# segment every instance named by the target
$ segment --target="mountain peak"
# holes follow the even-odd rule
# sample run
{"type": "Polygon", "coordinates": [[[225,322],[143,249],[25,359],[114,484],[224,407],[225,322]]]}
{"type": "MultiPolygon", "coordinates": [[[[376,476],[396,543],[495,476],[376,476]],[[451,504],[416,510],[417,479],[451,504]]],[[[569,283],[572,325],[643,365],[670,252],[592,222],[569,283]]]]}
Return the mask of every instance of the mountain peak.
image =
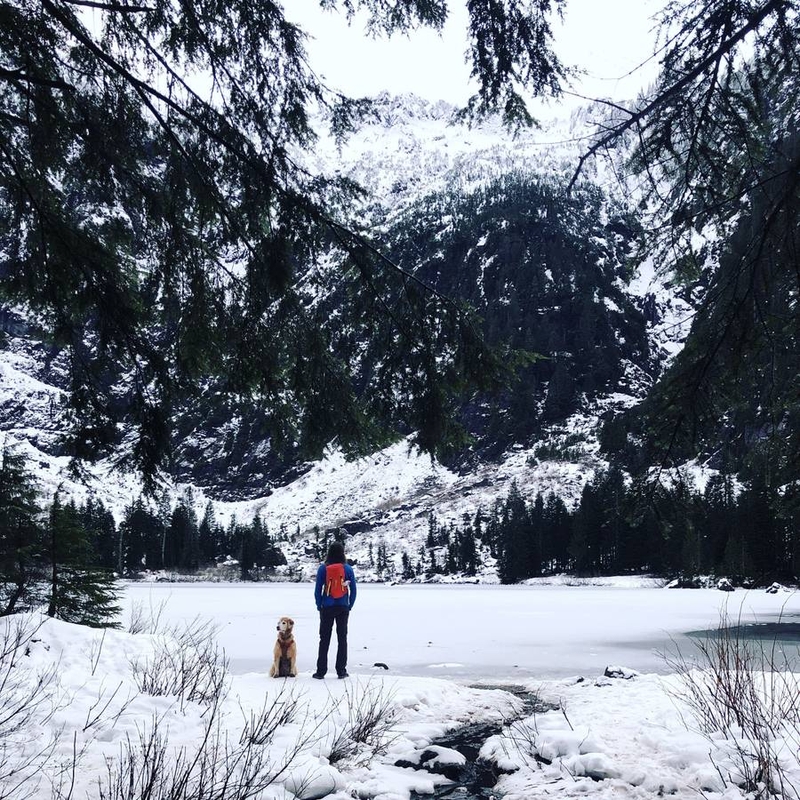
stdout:
{"type": "Polygon", "coordinates": [[[412,93],[392,94],[388,92],[382,92],[372,98],[379,123],[387,127],[392,127],[405,122],[428,120],[450,122],[457,111],[456,107],[442,100],[432,102],[412,93]]]}

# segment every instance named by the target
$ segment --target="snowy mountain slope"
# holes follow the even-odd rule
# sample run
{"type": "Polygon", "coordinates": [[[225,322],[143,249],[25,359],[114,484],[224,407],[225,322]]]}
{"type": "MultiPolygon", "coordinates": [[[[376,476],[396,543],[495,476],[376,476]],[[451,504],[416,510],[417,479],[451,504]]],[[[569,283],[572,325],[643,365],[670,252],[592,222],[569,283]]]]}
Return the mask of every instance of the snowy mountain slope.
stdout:
{"type": "MultiPolygon", "coordinates": [[[[219,518],[245,521],[260,513],[274,534],[284,528],[293,536],[299,528],[299,541],[286,545],[303,557],[315,525],[324,530],[342,526],[356,534],[349,549],[364,562],[370,544],[403,541],[410,554],[424,543],[428,514],[453,523],[504,498],[515,480],[526,496],[555,491],[571,505],[585,483],[603,463],[597,441],[602,415],[610,409],[631,406],[644,396],[655,377],[648,366],[623,354],[619,367],[624,374],[609,392],[584,401],[565,418],[550,421],[534,435],[507,446],[491,464],[475,456],[462,460],[458,474],[409,449],[403,441],[367,458],[349,462],[335,449],[317,464],[269,465],[270,443],[258,435],[258,419],[216,408],[201,424],[186,424],[177,443],[184,460],[179,479],[166,485],[174,497],[192,483],[199,512],[208,498],[232,501],[216,503],[219,518]],[[562,446],[565,453],[556,460],[541,456],[542,443],[550,450],[562,446]]],[[[412,96],[394,97],[383,95],[376,99],[376,113],[342,146],[323,136],[312,154],[313,168],[328,172],[337,171],[362,183],[369,192],[362,206],[352,210],[363,224],[371,225],[380,236],[433,193],[459,191],[466,196],[511,173],[568,177],[587,130],[585,113],[549,123],[541,130],[523,131],[514,139],[496,120],[472,127],[452,122],[454,108],[444,103],[431,104],[412,96]]],[[[0,356],[0,426],[7,444],[20,444],[47,497],[60,487],[63,494],[81,499],[91,493],[110,507],[117,518],[141,490],[138,478],[114,470],[108,461],[88,468],[82,481],[71,474],[59,440],[67,424],[63,401],[69,382],[64,357],[51,351],[19,315],[4,314],[0,322],[6,334],[0,356]]],[[[609,293],[591,300],[613,320],[626,317],[620,305],[629,302],[644,314],[654,362],[666,363],[679,350],[692,312],[647,261],[630,281],[617,276],[609,293]]],[[[503,244],[502,219],[496,229],[472,241],[466,257],[481,258],[479,273],[485,280],[496,258],[484,248],[491,232],[503,244]]],[[[619,328],[615,333],[617,343],[626,338],[619,328]]]]}
{"type": "MultiPolygon", "coordinates": [[[[456,107],[444,102],[432,103],[410,94],[397,96],[384,93],[374,98],[374,114],[342,144],[323,132],[310,158],[309,167],[321,173],[338,173],[353,179],[367,190],[363,206],[357,209],[359,217],[378,226],[398,216],[420,196],[448,188],[467,189],[482,185],[492,178],[515,171],[571,175],[578,153],[588,134],[585,110],[575,112],[567,119],[553,117],[540,127],[511,132],[496,118],[469,125],[456,119],[456,107]]],[[[589,165],[586,175],[595,176],[595,165],[589,165]]],[[[320,122],[319,129],[324,132],[324,122],[320,122]]]]}
{"type": "Polygon", "coordinates": [[[4,434],[8,442],[26,440],[43,458],[58,453],[58,438],[67,425],[64,415],[65,380],[63,359],[48,351],[43,342],[30,337],[30,330],[17,313],[5,312],[0,320],[4,333],[4,345],[0,359],[0,417],[4,434]]]}
{"type": "MultiPolygon", "coordinates": [[[[380,577],[369,558],[384,544],[394,573],[399,574],[403,552],[414,558],[426,542],[430,514],[443,524],[460,523],[464,514],[473,518],[479,509],[487,513],[496,501],[504,501],[514,482],[526,496],[557,494],[570,506],[576,505],[584,484],[608,464],[598,450],[599,419],[604,411],[628,406],[634,398],[619,395],[594,408],[592,413],[576,415],[547,431],[545,457],[540,443],[529,447],[515,445],[496,462],[478,462],[461,474],[454,473],[414,450],[410,440],[403,441],[371,456],[347,462],[339,451],[332,451],[301,478],[274,491],[268,497],[237,503],[218,503],[214,506],[219,519],[249,519],[258,514],[279,538],[293,570],[302,565],[308,578],[316,567],[315,545],[326,532],[346,533],[348,557],[357,562],[364,577],[380,577]],[[549,455],[560,446],[565,456],[556,458],[549,455]]],[[[494,579],[493,561],[487,557],[481,580],[494,579]]]]}

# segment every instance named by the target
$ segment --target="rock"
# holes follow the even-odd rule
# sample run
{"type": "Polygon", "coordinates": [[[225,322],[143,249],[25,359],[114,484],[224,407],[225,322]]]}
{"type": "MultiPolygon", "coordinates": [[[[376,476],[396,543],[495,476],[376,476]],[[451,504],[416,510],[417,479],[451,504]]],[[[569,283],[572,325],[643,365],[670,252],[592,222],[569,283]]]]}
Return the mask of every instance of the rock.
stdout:
{"type": "Polygon", "coordinates": [[[784,588],[782,585],[774,581],[768,588],[767,586],[766,592],[770,594],[776,594],[784,588]]]}
{"type": "Polygon", "coordinates": [[[713,585],[713,580],[711,576],[703,575],[683,575],[667,584],[666,588],[696,589],[709,588],[713,585]]]}
{"type": "Polygon", "coordinates": [[[610,779],[617,779],[621,777],[621,772],[605,754],[599,753],[590,753],[580,757],[575,765],[577,774],[586,776],[595,781],[602,781],[610,779]]]}
{"type": "Polygon", "coordinates": [[[372,665],[377,668],[381,668],[385,670],[389,670],[389,669],[388,665],[382,662],[376,662],[372,665]]]}
{"type": "Polygon", "coordinates": [[[606,666],[604,673],[604,677],[608,678],[629,680],[637,677],[640,673],[632,669],[621,666],[613,665],[615,666],[606,666]]]}
{"type": "Polygon", "coordinates": [[[394,765],[403,768],[412,768],[416,770],[424,770],[436,774],[443,775],[453,781],[459,780],[466,763],[466,759],[464,755],[453,749],[435,745],[431,745],[426,748],[414,751],[407,758],[396,761],[394,765]]]}
{"type": "Polygon", "coordinates": [[[729,592],[734,591],[734,587],[728,578],[721,578],[717,583],[717,589],[722,591],[729,592]]]}

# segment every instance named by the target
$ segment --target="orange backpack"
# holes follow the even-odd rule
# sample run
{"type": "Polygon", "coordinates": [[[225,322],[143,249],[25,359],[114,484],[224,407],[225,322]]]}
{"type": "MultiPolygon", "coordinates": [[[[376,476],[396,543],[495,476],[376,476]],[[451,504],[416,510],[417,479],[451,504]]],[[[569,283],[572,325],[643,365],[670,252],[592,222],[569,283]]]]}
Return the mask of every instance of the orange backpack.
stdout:
{"type": "Polygon", "coordinates": [[[326,570],[325,585],[323,590],[323,594],[335,599],[343,598],[348,592],[348,583],[345,579],[345,569],[342,563],[326,564],[326,570]]]}

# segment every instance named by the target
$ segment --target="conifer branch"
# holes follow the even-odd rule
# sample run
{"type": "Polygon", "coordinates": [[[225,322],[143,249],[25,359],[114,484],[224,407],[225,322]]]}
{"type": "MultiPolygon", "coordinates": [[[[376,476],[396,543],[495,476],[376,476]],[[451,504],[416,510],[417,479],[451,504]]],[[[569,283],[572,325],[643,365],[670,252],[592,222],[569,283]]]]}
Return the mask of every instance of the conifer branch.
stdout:
{"type": "Polygon", "coordinates": [[[14,83],[24,83],[37,85],[67,91],[75,91],[75,86],[62,80],[42,77],[25,72],[21,69],[12,70],[0,67],[0,80],[3,80],[14,83]]]}
{"type": "Polygon", "coordinates": [[[579,159],[578,163],[566,190],[571,191],[578,179],[586,162],[629,130],[665,106],[672,98],[677,96],[710,68],[717,64],[751,33],[757,29],[765,19],[785,4],[785,0],[771,0],[756,13],[737,31],[724,40],[709,54],[698,62],[695,67],[685,73],[667,87],[657,92],[656,96],[640,109],[635,111],[617,107],[628,115],[627,119],[613,126],[611,130],[595,142],[579,159]]]}
{"type": "Polygon", "coordinates": [[[136,13],[145,13],[155,11],[155,7],[127,5],[115,3],[94,2],[91,0],[63,0],[61,1],[73,5],[112,12],[125,14],[136,13]]]}

